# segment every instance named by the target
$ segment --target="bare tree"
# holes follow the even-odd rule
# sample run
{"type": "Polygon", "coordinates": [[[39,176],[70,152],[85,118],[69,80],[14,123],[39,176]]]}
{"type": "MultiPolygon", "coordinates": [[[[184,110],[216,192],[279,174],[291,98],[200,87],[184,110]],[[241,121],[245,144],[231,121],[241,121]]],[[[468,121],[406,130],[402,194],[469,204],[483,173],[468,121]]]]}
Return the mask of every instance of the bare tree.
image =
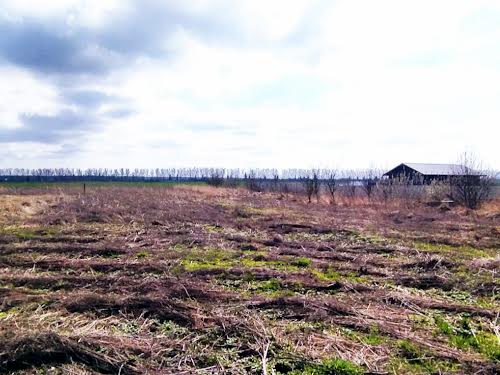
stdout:
{"type": "Polygon", "coordinates": [[[477,209],[486,200],[490,197],[493,184],[493,179],[482,168],[481,162],[472,154],[465,152],[459,157],[459,163],[456,167],[454,173],[450,180],[452,188],[452,194],[454,199],[461,204],[470,209],[477,209]]]}
{"type": "Polygon", "coordinates": [[[335,169],[330,169],[328,170],[324,170],[322,176],[325,185],[330,195],[330,201],[333,206],[335,203],[335,198],[338,185],[336,178],[337,174],[337,170],[335,169]]]}
{"type": "Polygon", "coordinates": [[[262,190],[261,184],[259,183],[259,179],[255,170],[249,170],[247,174],[246,172],[244,176],[244,181],[246,186],[250,191],[259,192],[262,190]]]}
{"type": "Polygon", "coordinates": [[[344,171],[344,180],[343,191],[345,195],[351,202],[355,200],[358,181],[357,176],[357,171],[354,170],[344,171]]]}
{"type": "Polygon", "coordinates": [[[320,183],[318,170],[314,169],[305,172],[303,176],[300,180],[305,190],[306,194],[308,198],[308,203],[311,203],[311,199],[314,194],[316,197],[317,201],[319,201],[320,183]]]}
{"type": "Polygon", "coordinates": [[[224,181],[225,169],[214,168],[209,170],[207,179],[207,183],[210,185],[218,187],[222,186],[224,183],[224,181]]]}
{"type": "Polygon", "coordinates": [[[371,199],[371,197],[377,185],[377,172],[372,168],[370,168],[363,173],[363,176],[361,180],[361,187],[369,199],[371,199]]]}
{"type": "Polygon", "coordinates": [[[393,179],[385,179],[383,178],[378,180],[377,185],[377,191],[384,202],[386,205],[388,201],[393,198],[395,190],[394,181],[393,179]]]}

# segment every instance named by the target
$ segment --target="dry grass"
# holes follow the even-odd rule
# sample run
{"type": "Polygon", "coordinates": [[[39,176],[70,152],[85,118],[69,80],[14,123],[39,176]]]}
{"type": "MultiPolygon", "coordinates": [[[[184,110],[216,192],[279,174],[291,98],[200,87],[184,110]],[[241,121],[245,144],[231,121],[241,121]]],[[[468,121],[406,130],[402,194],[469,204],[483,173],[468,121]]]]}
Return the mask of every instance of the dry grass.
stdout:
{"type": "Polygon", "coordinates": [[[363,201],[345,202],[335,207],[326,202],[308,204],[301,197],[199,186],[159,188],[104,187],[92,189],[86,194],[60,191],[47,195],[0,195],[1,202],[10,208],[0,230],[0,372],[36,373],[52,369],[60,373],[243,374],[296,374],[314,366],[321,371],[322,361],[333,358],[347,360],[370,373],[492,373],[498,372],[498,318],[500,311],[498,296],[498,220],[492,214],[495,203],[476,214],[415,206],[397,206],[363,201]],[[23,211],[23,207],[34,208],[33,212],[23,211]]]}

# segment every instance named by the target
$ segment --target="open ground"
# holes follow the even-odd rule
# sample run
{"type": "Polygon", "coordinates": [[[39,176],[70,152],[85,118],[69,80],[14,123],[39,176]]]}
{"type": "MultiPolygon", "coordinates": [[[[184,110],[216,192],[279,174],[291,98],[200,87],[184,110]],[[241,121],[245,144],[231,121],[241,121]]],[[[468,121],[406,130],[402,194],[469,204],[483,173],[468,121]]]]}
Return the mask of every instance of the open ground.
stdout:
{"type": "Polygon", "coordinates": [[[500,280],[500,202],[492,201],[479,211],[446,210],[409,204],[356,201],[333,205],[322,201],[308,204],[303,196],[268,193],[255,193],[239,188],[230,189],[201,186],[117,186],[103,184],[89,187],[84,195],[77,185],[38,188],[34,186],[0,187],[0,373],[151,374],[495,374],[500,372],[500,280]]]}

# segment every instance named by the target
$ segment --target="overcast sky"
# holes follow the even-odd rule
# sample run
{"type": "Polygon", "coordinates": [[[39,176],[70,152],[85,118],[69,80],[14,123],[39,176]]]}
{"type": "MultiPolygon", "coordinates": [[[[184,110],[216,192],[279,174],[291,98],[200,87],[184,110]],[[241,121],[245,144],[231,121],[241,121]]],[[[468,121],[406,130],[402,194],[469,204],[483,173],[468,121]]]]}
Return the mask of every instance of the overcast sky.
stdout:
{"type": "Polygon", "coordinates": [[[464,149],[477,153],[489,167],[500,168],[500,4],[499,0],[336,0],[94,0],[0,0],[0,167],[164,167],[193,166],[258,167],[298,167],[335,166],[348,168],[387,167],[403,162],[455,162],[464,149]]]}

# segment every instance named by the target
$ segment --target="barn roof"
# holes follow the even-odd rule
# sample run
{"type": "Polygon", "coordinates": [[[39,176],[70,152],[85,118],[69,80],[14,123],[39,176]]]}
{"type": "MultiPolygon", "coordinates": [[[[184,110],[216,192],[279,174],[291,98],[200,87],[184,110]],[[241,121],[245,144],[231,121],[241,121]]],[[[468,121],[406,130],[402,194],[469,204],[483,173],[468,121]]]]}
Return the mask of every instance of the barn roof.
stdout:
{"type": "Polygon", "coordinates": [[[419,163],[402,163],[411,168],[424,175],[459,175],[464,170],[463,166],[455,164],[441,164],[419,163]]]}
{"type": "MultiPolygon", "coordinates": [[[[456,164],[442,164],[420,163],[403,163],[385,173],[388,174],[398,167],[404,166],[408,167],[424,175],[438,175],[445,176],[462,175],[466,167],[456,164]]],[[[480,175],[479,171],[472,174],[480,175]]]]}

